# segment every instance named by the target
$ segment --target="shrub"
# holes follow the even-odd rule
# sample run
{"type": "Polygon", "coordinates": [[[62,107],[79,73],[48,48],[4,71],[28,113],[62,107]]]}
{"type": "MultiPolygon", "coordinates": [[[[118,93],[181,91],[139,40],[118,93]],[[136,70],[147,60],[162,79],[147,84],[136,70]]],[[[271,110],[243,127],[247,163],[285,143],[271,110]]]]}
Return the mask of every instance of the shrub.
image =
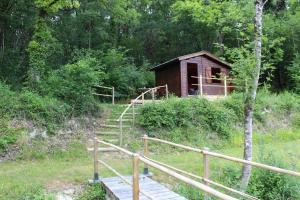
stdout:
{"type": "Polygon", "coordinates": [[[29,91],[23,91],[19,96],[18,100],[18,104],[15,105],[15,115],[17,116],[26,118],[33,121],[35,124],[40,125],[47,127],[51,131],[58,124],[60,124],[65,121],[65,120],[69,115],[70,107],[66,104],[54,98],[47,96],[43,97],[39,95],[29,91]]]}
{"type": "Polygon", "coordinates": [[[0,120],[0,153],[3,151],[5,151],[9,145],[15,144],[17,142],[18,136],[22,130],[20,129],[9,128],[7,119],[3,118],[1,119],[0,120]]]}
{"type": "Polygon", "coordinates": [[[42,88],[43,94],[48,95],[55,97],[71,106],[74,113],[79,114],[91,112],[96,112],[98,108],[96,101],[93,95],[92,87],[101,83],[101,78],[104,74],[98,69],[93,68],[93,65],[96,61],[92,58],[86,58],[77,62],[73,64],[68,64],[64,66],[60,69],[55,71],[49,76],[47,80],[44,84],[42,88]]]}
{"type": "Polygon", "coordinates": [[[190,200],[195,200],[204,199],[204,196],[199,189],[196,189],[192,187],[185,184],[178,184],[180,185],[176,186],[175,191],[176,192],[181,195],[190,200]]]}
{"type": "Polygon", "coordinates": [[[99,184],[94,184],[96,185],[91,185],[87,186],[83,192],[75,199],[77,200],[104,200],[105,198],[105,193],[101,185],[99,184]]]}
{"type": "Polygon", "coordinates": [[[5,84],[0,82],[0,116],[11,115],[15,113],[14,108],[15,103],[16,105],[17,95],[17,94],[11,90],[9,86],[5,84]]]}
{"type": "Polygon", "coordinates": [[[149,131],[156,130],[160,128],[166,128],[173,129],[177,127],[189,127],[194,126],[203,128],[204,130],[213,131],[218,133],[220,137],[228,138],[230,134],[230,128],[233,123],[235,119],[234,115],[232,111],[221,106],[217,103],[213,103],[208,101],[204,99],[182,99],[172,98],[170,99],[158,104],[149,104],[142,108],[140,117],[139,118],[139,123],[145,128],[149,131]]]}
{"type": "MultiPolygon", "coordinates": [[[[260,199],[265,200],[281,200],[286,199],[284,200],[300,199],[300,182],[296,178],[281,174],[272,172],[265,170],[254,170],[251,177],[247,191],[260,199]]],[[[284,168],[285,164],[281,161],[270,154],[269,156],[261,158],[261,162],[274,166],[278,166],[279,167],[284,168]]]]}

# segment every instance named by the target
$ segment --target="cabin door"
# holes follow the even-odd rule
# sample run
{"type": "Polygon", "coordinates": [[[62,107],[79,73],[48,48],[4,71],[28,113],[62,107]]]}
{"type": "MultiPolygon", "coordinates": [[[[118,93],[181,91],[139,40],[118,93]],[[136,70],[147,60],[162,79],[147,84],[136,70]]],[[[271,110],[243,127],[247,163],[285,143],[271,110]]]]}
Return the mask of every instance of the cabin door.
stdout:
{"type": "Polygon", "coordinates": [[[188,91],[188,95],[198,95],[199,93],[198,79],[195,77],[198,77],[198,64],[194,63],[187,63],[187,79],[188,83],[187,86],[188,91]]]}

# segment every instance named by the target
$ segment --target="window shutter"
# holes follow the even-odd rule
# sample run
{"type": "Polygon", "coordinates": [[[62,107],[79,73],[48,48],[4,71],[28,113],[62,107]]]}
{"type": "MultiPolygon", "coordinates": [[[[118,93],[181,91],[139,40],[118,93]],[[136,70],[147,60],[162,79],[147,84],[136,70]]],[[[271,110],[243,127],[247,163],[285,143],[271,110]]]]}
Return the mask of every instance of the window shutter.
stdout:
{"type": "Polygon", "coordinates": [[[212,79],[211,74],[211,67],[206,67],[206,68],[205,72],[206,70],[205,74],[206,78],[205,76],[206,80],[207,83],[212,83],[212,81],[211,77],[212,79]]]}

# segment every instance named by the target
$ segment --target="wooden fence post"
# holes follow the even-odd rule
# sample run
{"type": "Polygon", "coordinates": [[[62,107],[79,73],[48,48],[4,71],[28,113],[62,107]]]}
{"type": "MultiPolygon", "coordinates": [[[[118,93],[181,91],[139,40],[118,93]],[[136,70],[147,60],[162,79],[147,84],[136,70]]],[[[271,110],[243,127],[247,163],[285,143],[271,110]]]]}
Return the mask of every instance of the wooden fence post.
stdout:
{"type": "Polygon", "coordinates": [[[114,106],[115,102],[115,89],[116,88],[112,87],[112,103],[114,106]]]}
{"type": "Polygon", "coordinates": [[[169,95],[168,86],[166,83],[165,87],[166,91],[166,97],[168,100],[169,95]]]}
{"type": "Polygon", "coordinates": [[[139,200],[139,156],[138,154],[134,154],[133,159],[133,182],[132,180],[133,184],[133,200],[139,200]]]}
{"type": "Polygon", "coordinates": [[[224,94],[226,98],[227,95],[227,79],[225,74],[224,79],[224,94]]]}
{"type": "MultiPolygon", "coordinates": [[[[203,178],[205,179],[209,179],[209,158],[207,154],[206,155],[206,151],[210,151],[208,150],[210,149],[205,147],[203,150],[204,150],[203,153],[203,178]]],[[[210,199],[209,196],[205,195],[204,196],[204,200],[208,200],[210,199]]],[[[208,182],[204,181],[205,186],[206,185],[209,185],[208,182]]]]}
{"type": "MultiPolygon", "coordinates": [[[[143,138],[144,142],[144,156],[148,157],[148,136],[146,135],[145,134],[143,138]]],[[[148,166],[145,162],[144,164],[144,168],[143,173],[144,175],[148,175],[149,171],[148,166]]]]}
{"type": "Polygon", "coordinates": [[[152,89],[151,91],[152,99],[153,103],[155,99],[154,94],[154,89],[152,89]]]}
{"type": "Polygon", "coordinates": [[[119,143],[121,147],[122,145],[123,141],[122,143],[123,137],[123,116],[121,116],[120,119],[119,123],[120,131],[120,136],[119,141],[120,139],[119,143]]]}
{"type": "Polygon", "coordinates": [[[93,148],[94,152],[94,181],[93,179],[94,183],[97,183],[99,180],[99,164],[98,159],[99,159],[98,155],[98,151],[99,143],[96,137],[94,137],[94,150],[93,148]]]}
{"type": "Polygon", "coordinates": [[[202,75],[200,75],[199,80],[200,94],[200,96],[203,96],[203,86],[202,79],[202,75]]]}
{"type": "Polygon", "coordinates": [[[135,121],[135,103],[133,100],[132,105],[132,116],[133,114],[132,118],[133,117],[132,121],[132,125],[134,129],[135,121]]]}
{"type": "Polygon", "coordinates": [[[144,105],[144,93],[142,93],[142,105],[144,105]]]}

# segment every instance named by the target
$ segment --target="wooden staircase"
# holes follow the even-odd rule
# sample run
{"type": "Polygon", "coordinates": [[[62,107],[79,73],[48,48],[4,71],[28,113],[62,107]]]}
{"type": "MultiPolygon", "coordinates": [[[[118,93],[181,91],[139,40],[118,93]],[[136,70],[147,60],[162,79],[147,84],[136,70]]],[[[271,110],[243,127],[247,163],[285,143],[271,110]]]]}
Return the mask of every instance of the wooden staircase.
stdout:
{"type": "Polygon", "coordinates": [[[157,102],[155,94],[160,89],[165,89],[165,94],[168,99],[168,85],[163,86],[159,86],[154,88],[151,88],[144,92],[136,98],[132,100],[129,104],[125,105],[113,105],[111,114],[108,118],[103,121],[98,122],[96,125],[97,129],[95,131],[95,136],[98,137],[107,142],[121,146],[123,146],[124,135],[129,136],[131,131],[135,128],[136,115],[140,114],[140,109],[144,104],[149,103],[153,103],[157,102]],[[145,99],[146,95],[150,95],[152,98],[149,100],[145,99]]]}

